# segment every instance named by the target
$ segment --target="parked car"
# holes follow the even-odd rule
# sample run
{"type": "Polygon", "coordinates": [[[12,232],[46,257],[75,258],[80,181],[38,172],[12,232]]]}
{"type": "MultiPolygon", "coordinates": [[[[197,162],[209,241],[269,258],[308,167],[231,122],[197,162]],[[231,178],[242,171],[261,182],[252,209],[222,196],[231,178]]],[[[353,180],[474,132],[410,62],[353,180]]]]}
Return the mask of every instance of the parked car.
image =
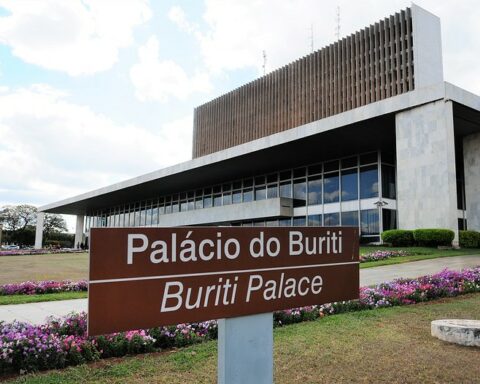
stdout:
{"type": "Polygon", "coordinates": [[[21,248],[17,245],[3,245],[1,248],[4,250],[18,250],[21,248]]]}

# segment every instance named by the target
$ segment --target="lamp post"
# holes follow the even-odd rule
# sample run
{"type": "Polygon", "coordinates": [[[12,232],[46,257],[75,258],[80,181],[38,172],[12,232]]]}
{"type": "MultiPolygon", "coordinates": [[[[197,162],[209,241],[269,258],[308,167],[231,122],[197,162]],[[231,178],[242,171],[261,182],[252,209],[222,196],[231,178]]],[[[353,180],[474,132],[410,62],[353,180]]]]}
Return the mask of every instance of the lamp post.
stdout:
{"type": "Polygon", "coordinates": [[[382,208],[387,205],[389,204],[381,199],[374,203],[374,204],[378,209],[378,217],[379,222],[378,222],[380,238],[380,242],[382,242],[381,238],[381,234],[383,231],[383,215],[382,208]]]}

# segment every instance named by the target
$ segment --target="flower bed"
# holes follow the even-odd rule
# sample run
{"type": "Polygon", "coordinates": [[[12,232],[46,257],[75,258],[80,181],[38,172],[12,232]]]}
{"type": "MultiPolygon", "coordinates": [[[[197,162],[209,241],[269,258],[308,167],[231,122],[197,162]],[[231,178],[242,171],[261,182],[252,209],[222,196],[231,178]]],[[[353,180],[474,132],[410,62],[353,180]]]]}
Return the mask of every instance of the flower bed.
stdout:
{"type": "Polygon", "coordinates": [[[21,294],[28,295],[52,293],[65,292],[84,291],[88,291],[88,282],[85,280],[74,282],[66,280],[67,281],[49,281],[31,282],[29,281],[16,284],[10,284],[0,285],[0,296],[21,294]]]}
{"type": "Polygon", "coordinates": [[[0,256],[12,256],[33,255],[49,254],[68,253],[78,253],[87,252],[86,250],[82,250],[66,248],[60,249],[30,249],[8,250],[0,250],[0,256]]]}
{"type": "MultiPolygon", "coordinates": [[[[86,313],[68,315],[62,319],[51,319],[46,325],[34,326],[18,322],[8,324],[0,322],[0,373],[17,372],[21,373],[46,369],[62,368],[69,365],[74,365],[103,358],[156,351],[162,349],[184,346],[199,342],[216,338],[217,334],[217,321],[210,321],[119,333],[97,337],[88,337],[86,333],[86,313]]],[[[458,272],[445,270],[440,273],[415,279],[401,279],[371,287],[361,287],[360,292],[360,300],[355,300],[274,312],[274,325],[278,326],[317,319],[324,316],[346,312],[410,304],[475,292],[480,292],[480,266],[458,272]]]]}
{"type": "Polygon", "coordinates": [[[407,256],[412,255],[412,253],[407,251],[399,250],[387,250],[385,251],[381,250],[377,250],[379,251],[372,252],[362,255],[360,255],[360,262],[364,262],[375,261],[383,260],[395,257],[407,256]]]}

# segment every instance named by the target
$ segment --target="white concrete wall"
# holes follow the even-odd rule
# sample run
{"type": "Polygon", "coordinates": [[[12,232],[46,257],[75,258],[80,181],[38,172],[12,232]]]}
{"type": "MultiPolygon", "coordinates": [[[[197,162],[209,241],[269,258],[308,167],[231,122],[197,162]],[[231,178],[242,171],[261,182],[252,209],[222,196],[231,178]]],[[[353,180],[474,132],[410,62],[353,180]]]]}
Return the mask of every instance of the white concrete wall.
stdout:
{"type": "Polygon", "coordinates": [[[84,227],[84,215],[77,215],[76,220],[76,228],[74,244],[74,248],[78,248],[77,244],[78,245],[82,244],[84,241],[84,235],[83,231],[84,227]]]}
{"type": "Polygon", "coordinates": [[[454,135],[452,102],[441,100],[396,114],[397,187],[397,200],[399,227],[403,229],[430,228],[445,228],[452,229],[458,234],[456,180],[454,135]]]}
{"type": "Polygon", "coordinates": [[[415,78],[415,89],[426,87],[443,82],[443,65],[441,35],[441,25],[440,20],[437,16],[412,3],[413,51],[415,78]]]}
{"type": "Polygon", "coordinates": [[[469,230],[480,230],[480,133],[477,133],[464,137],[463,141],[464,161],[465,190],[467,219],[467,226],[469,230]]]}
{"type": "Polygon", "coordinates": [[[38,212],[37,215],[36,231],[34,248],[37,249],[41,249],[43,246],[43,230],[45,213],[43,212],[38,212]]]}

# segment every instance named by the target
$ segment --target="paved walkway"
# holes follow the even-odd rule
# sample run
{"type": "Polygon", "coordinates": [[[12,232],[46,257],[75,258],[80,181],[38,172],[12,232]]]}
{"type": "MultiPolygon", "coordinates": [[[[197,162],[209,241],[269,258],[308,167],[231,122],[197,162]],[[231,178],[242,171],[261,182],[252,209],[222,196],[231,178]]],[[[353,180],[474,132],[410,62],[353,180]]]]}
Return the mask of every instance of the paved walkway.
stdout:
{"type": "MultiPolygon", "coordinates": [[[[383,266],[365,269],[360,269],[360,286],[372,285],[402,277],[408,278],[412,278],[428,274],[436,273],[446,268],[454,270],[459,270],[470,267],[480,266],[480,255],[473,256],[462,256],[441,258],[407,263],[388,266],[383,266]]],[[[70,300],[27,304],[11,305],[0,305],[0,321],[4,321],[9,322],[14,320],[27,321],[33,323],[39,324],[43,323],[48,316],[63,316],[73,311],[79,312],[87,310],[87,299],[79,299],[77,300],[70,300]]]]}

